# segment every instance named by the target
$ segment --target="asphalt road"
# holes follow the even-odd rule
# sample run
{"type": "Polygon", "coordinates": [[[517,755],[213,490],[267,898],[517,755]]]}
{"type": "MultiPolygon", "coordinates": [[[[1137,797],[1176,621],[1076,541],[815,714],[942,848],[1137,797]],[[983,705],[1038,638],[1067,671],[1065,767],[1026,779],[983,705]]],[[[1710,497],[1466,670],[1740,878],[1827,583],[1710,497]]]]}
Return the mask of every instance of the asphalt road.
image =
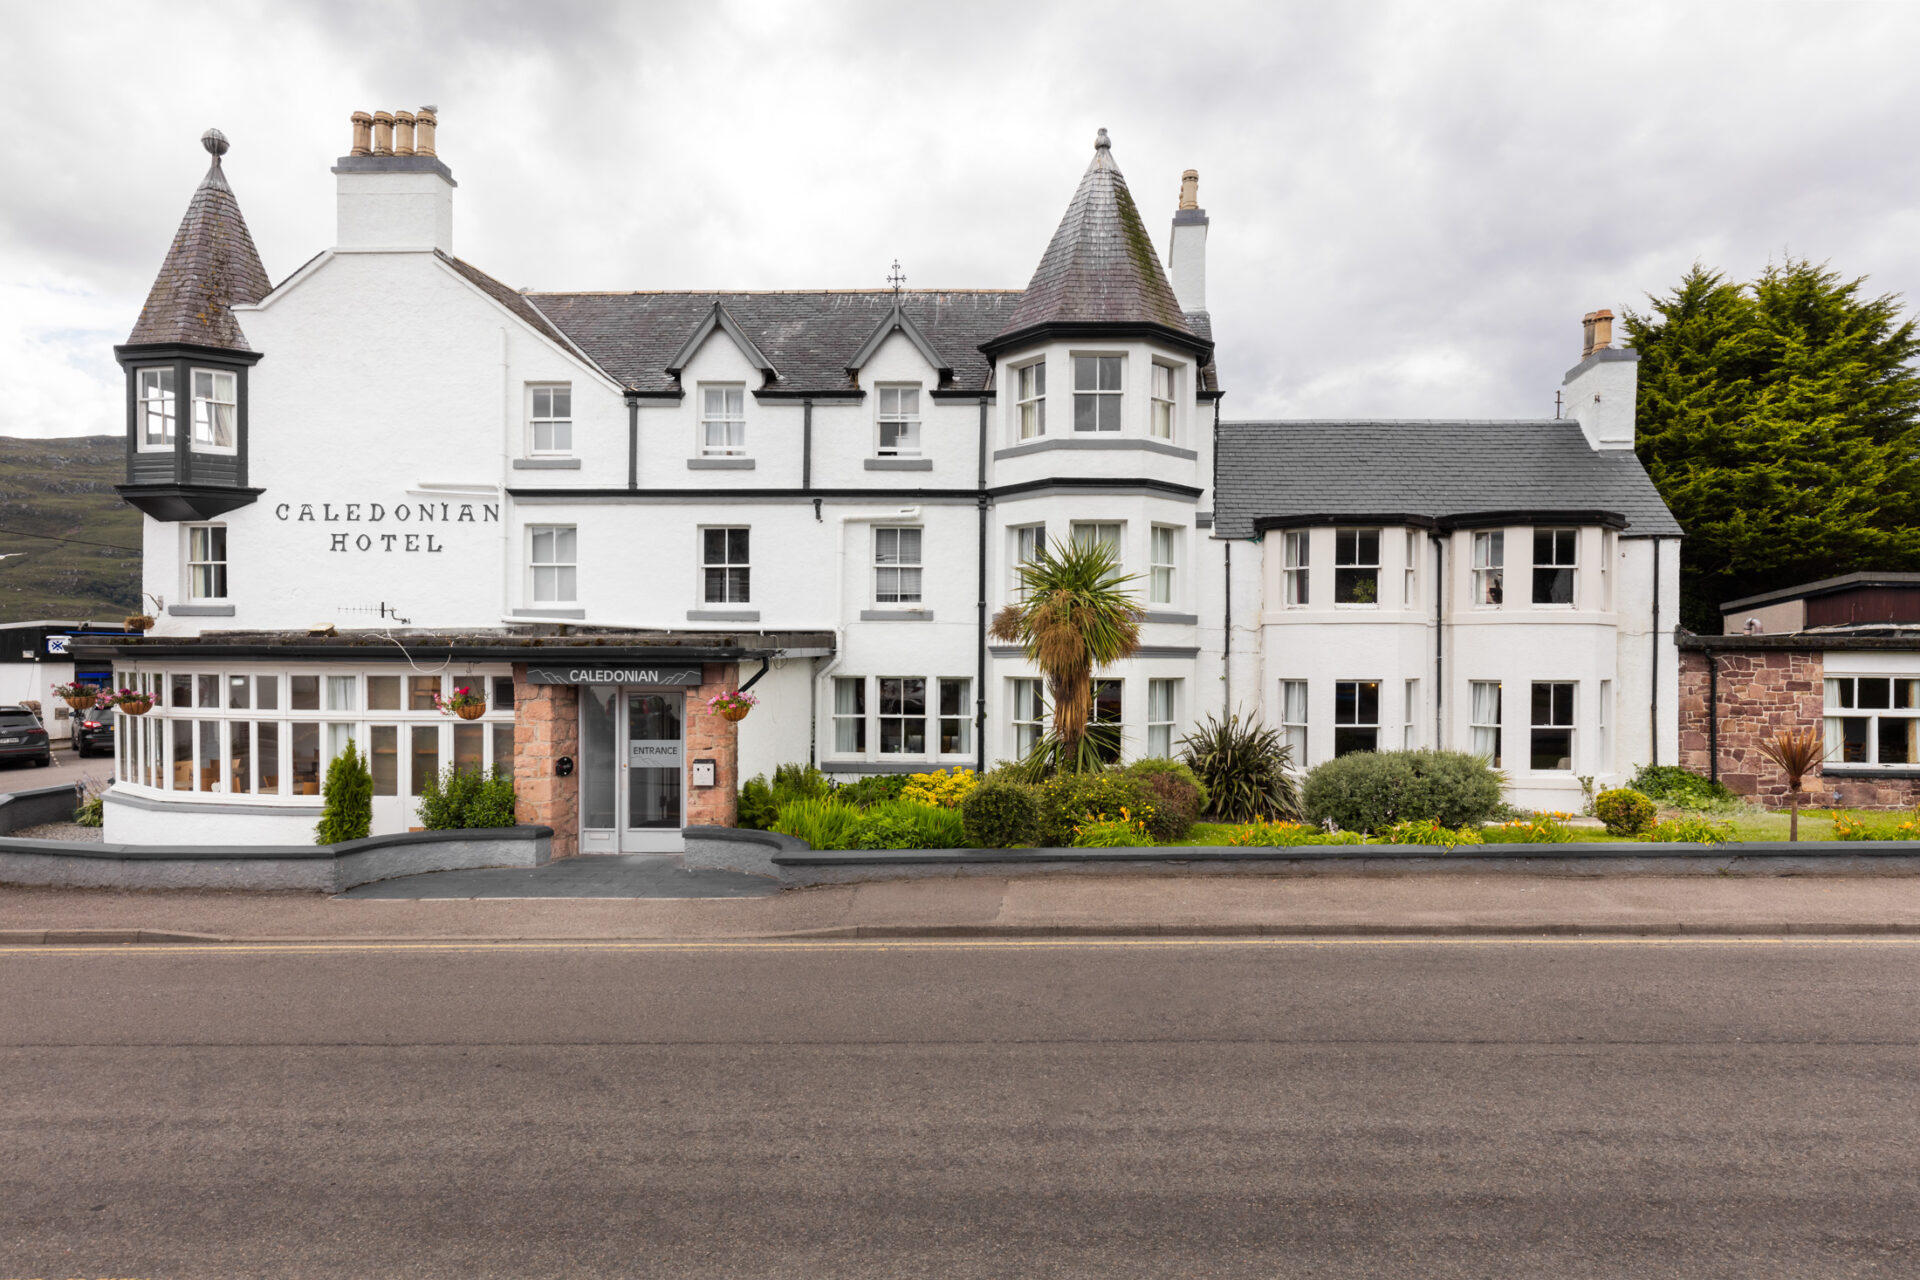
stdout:
{"type": "Polygon", "coordinates": [[[1831,1277],[1920,1275],[1920,942],[1138,942],[1121,943],[504,945],[485,949],[55,949],[0,952],[0,1277],[908,1276],[1831,1277]]]}
{"type": "Polygon", "coordinates": [[[104,753],[79,758],[69,744],[63,742],[55,745],[52,753],[53,763],[47,767],[38,767],[28,762],[0,761],[0,794],[72,783],[89,777],[100,783],[103,788],[112,781],[114,762],[112,756],[104,753]]]}

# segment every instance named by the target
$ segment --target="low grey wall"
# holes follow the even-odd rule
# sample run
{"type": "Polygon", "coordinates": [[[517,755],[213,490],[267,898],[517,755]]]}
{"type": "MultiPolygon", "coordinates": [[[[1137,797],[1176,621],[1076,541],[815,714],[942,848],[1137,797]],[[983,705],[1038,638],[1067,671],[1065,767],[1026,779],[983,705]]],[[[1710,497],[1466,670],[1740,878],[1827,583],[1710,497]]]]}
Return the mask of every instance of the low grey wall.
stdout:
{"type": "Polygon", "coordinates": [[[772,832],[709,826],[691,826],[683,829],[684,851],[682,865],[688,868],[727,870],[786,879],[776,861],[782,855],[812,854],[810,847],[796,838],[772,832]]]}
{"type": "Polygon", "coordinates": [[[79,804],[78,790],[73,783],[0,794],[0,837],[22,828],[53,822],[70,821],[79,804]]]}
{"type": "Polygon", "coordinates": [[[510,828],[415,832],[373,837],[331,845],[244,847],[148,846],[0,838],[0,884],[135,889],[297,890],[332,893],[377,880],[434,871],[486,867],[533,867],[550,861],[552,829],[533,825],[510,828]]]}

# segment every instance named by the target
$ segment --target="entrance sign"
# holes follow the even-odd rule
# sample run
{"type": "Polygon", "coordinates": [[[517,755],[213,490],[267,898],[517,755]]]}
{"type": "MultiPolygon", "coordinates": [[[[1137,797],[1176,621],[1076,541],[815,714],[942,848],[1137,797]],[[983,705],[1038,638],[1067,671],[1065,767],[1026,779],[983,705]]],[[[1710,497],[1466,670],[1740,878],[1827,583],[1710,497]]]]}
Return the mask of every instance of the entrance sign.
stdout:
{"type": "Polygon", "coordinates": [[[529,665],[527,682],[534,685],[613,685],[667,687],[694,687],[701,684],[702,668],[698,665],[661,666],[539,666],[529,665]]]}
{"type": "Polygon", "coordinates": [[[677,739],[669,741],[629,741],[629,768],[658,768],[679,769],[681,755],[681,742],[677,739]]]}

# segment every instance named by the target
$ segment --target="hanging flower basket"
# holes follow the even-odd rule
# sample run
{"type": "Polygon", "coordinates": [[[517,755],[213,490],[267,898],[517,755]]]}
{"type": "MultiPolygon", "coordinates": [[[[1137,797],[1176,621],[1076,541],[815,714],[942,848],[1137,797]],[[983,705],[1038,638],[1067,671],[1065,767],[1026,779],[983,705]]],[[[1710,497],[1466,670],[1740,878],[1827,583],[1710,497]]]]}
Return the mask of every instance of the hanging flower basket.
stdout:
{"type": "Polygon", "coordinates": [[[152,708],[152,695],[141,690],[122,689],[110,696],[108,702],[125,714],[136,716],[143,715],[152,708]]]}
{"type": "Polygon", "coordinates": [[[97,686],[73,682],[52,686],[53,694],[67,703],[69,707],[77,711],[92,707],[99,693],[97,686]]]}
{"type": "Polygon", "coordinates": [[[714,695],[708,699],[707,705],[710,712],[717,714],[731,722],[737,722],[744,719],[758,700],[756,696],[744,690],[733,690],[714,695]]]}
{"type": "Polygon", "coordinates": [[[464,720],[475,720],[486,713],[486,703],[484,697],[476,693],[469,687],[457,687],[451,697],[442,699],[439,695],[434,695],[434,706],[443,714],[456,715],[464,720]]]}
{"type": "Polygon", "coordinates": [[[141,614],[129,616],[123,621],[127,631],[143,633],[155,626],[156,620],[153,616],[141,614]]]}

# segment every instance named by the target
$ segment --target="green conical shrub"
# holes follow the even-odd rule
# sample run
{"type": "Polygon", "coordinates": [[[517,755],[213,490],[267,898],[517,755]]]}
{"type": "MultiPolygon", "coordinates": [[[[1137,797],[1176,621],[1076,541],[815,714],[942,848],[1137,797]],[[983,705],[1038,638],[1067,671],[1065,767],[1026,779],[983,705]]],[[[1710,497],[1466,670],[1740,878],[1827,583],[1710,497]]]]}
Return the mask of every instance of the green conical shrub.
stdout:
{"type": "Polygon", "coordinates": [[[316,834],[316,844],[331,844],[367,837],[371,828],[373,783],[367,763],[357,750],[353,740],[349,739],[344,749],[330,764],[323,789],[323,807],[316,834]]]}

